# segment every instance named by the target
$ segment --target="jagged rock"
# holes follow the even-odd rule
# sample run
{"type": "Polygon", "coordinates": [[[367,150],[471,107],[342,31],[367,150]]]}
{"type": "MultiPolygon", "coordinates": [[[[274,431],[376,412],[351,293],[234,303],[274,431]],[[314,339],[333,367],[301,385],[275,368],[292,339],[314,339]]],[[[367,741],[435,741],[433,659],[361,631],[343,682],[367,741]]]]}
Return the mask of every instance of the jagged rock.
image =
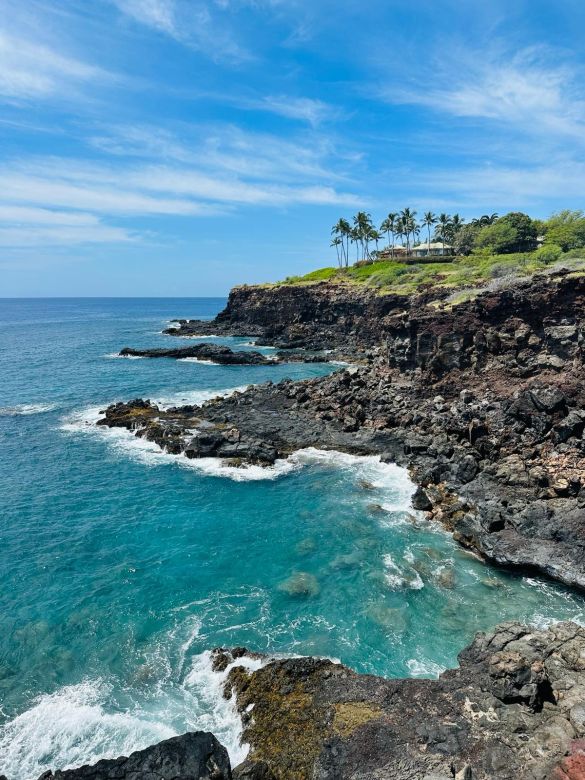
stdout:
{"type": "Polygon", "coordinates": [[[172,358],[177,359],[194,358],[224,365],[268,365],[277,362],[269,359],[257,351],[233,351],[229,347],[212,344],[197,344],[191,346],[167,349],[161,348],[140,350],[127,347],[123,348],[119,353],[121,357],[172,358]]]}
{"type": "Polygon", "coordinates": [[[274,661],[251,673],[238,666],[229,673],[225,695],[235,692],[238,709],[245,714],[253,704],[253,718],[246,718],[243,739],[250,744],[250,756],[234,776],[245,778],[312,778],[316,780],[356,780],[363,778],[391,778],[395,780],[449,777],[509,780],[561,780],[579,767],[585,743],[576,741],[571,718],[578,720],[585,696],[585,629],[572,623],[559,624],[547,630],[533,629],[509,622],[480,635],[460,654],[460,668],[444,672],[438,680],[390,679],[361,675],[330,661],[307,658],[274,661]]]}
{"type": "Polygon", "coordinates": [[[582,382],[582,344],[566,328],[580,335],[585,301],[585,279],[553,275],[533,278],[509,290],[493,291],[446,310],[425,304],[431,297],[386,295],[361,287],[328,284],[233,289],[226,308],[213,323],[182,322],[175,334],[210,333],[252,335],[262,343],[302,341],[310,349],[333,349],[353,356],[357,364],[330,376],[301,382],[269,383],[199,407],[189,406],[163,411],[143,400],[111,406],[99,424],[125,428],[175,454],[226,459],[233,465],[268,465],[298,449],[313,446],[371,455],[408,467],[429,501],[418,492],[413,501],[452,531],[457,540],[498,564],[532,569],[563,582],[585,588],[585,506],[579,503],[585,478],[585,393],[582,382]],[[562,368],[547,369],[549,360],[561,360],[562,368]]]}
{"type": "Polygon", "coordinates": [[[412,498],[412,504],[413,508],[418,510],[427,511],[431,510],[433,505],[428,496],[422,487],[418,486],[412,498]]]}
{"type": "Polygon", "coordinates": [[[77,769],[65,770],[44,773],[39,780],[231,780],[232,776],[228,754],[226,750],[210,732],[193,732],[169,739],[140,751],[135,752],[126,757],[102,760],[91,766],[87,765],[77,769]]]}

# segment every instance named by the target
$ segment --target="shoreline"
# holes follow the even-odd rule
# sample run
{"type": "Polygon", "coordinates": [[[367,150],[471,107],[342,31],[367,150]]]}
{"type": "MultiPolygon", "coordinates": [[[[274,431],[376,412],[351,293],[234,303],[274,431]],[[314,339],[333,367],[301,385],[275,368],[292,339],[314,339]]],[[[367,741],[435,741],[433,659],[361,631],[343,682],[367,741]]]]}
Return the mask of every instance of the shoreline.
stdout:
{"type": "MultiPolygon", "coordinates": [[[[213,321],[182,321],[165,332],[173,336],[238,335],[284,350],[337,350],[360,364],[318,379],[263,384],[200,404],[162,409],[141,399],[109,406],[99,424],[129,431],[169,453],[224,461],[236,469],[246,464],[262,468],[307,446],[371,456],[406,467],[417,487],[412,505],[446,528],[460,544],[498,566],[544,576],[574,588],[585,589],[584,498],[580,496],[585,467],[581,439],[585,424],[585,397],[580,381],[583,360],[581,314],[585,300],[585,281],[558,276],[532,279],[509,291],[490,292],[447,310],[435,309],[426,293],[421,297],[390,296],[326,284],[314,285],[310,292],[291,288],[236,288],[225,310],[213,321]]],[[[235,695],[251,754],[232,776],[250,779],[355,777],[360,772],[390,771],[395,778],[578,778],[564,772],[580,749],[573,741],[585,736],[585,718],[579,720],[568,688],[585,686],[574,653],[585,655],[585,631],[571,623],[536,631],[509,624],[477,637],[460,655],[461,668],[443,673],[438,681],[369,677],[310,658],[275,661],[249,674],[233,669],[225,688],[226,699],[235,695]],[[386,704],[385,696],[404,701],[400,710],[386,704]],[[515,742],[518,718],[527,738],[515,742]],[[565,657],[563,674],[549,661],[565,657]]],[[[258,657],[242,649],[222,652],[229,658],[258,657]]]]}

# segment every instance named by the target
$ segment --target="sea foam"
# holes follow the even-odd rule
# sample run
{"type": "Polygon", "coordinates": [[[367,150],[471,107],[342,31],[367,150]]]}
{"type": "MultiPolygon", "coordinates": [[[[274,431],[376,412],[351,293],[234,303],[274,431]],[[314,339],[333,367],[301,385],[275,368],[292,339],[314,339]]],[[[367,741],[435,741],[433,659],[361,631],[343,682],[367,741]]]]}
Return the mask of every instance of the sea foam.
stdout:
{"type": "MultiPolygon", "coordinates": [[[[109,428],[95,425],[101,416],[104,406],[90,408],[74,413],[62,421],[61,430],[73,434],[81,433],[94,435],[106,441],[112,449],[149,466],[174,464],[199,471],[210,476],[225,477],[238,481],[273,480],[308,466],[327,466],[351,471],[353,476],[368,482],[375,488],[382,490],[383,508],[391,507],[394,514],[385,521],[390,525],[402,522],[399,512],[408,512],[414,487],[406,470],[394,464],[383,463],[378,456],[359,456],[332,450],[323,450],[311,447],[296,451],[286,459],[279,459],[271,466],[250,465],[233,466],[219,458],[198,458],[190,459],[181,454],[173,454],[163,451],[156,443],[136,436],[125,428],[109,428]]],[[[246,389],[241,386],[223,391],[193,391],[191,397],[196,404],[223,394],[228,395],[246,389]]],[[[177,395],[161,399],[161,407],[171,407],[178,400],[177,395]]]]}
{"type": "MultiPolygon", "coordinates": [[[[211,653],[206,651],[191,658],[186,668],[186,653],[199,628],[196,622],[195,627],[175,650],[175,665],[170,664],[162,679],[154,683],[151,697],[142,699],[134,694],[128,707],[121,711],[114,692],[114,685],[101,679],[84,681],[78,684],[63,687],[52,693],[38,696],[29,708],[0,727],[0,753],[3,771],[13,780],[32,780],[48,769],[65,769],[93,763],[103,758],[113,758],[139,750],[180,733],[197,730],[211,731],[228,750],[233,767],[244,760],[248,752],[248,746],[241,743],[242,724],[233,699],[225,699],[223,690],[229,672],[235,666],[243,666],[252,671],[261,667],[266,661],[244,657],[233,662],[222,672],[215,672],[212,667],[211,653]]],[[[179,640],[179,636],[169,635],[170,640],[179,640]]]]}
{"type": "Polygon", "coordinates": [[[4,407],[0,407],[0,416],[26,416],[46,413],[54,410],[58,408],[58,403],[39,403],[37,404],[26,404],[4,407]]]}

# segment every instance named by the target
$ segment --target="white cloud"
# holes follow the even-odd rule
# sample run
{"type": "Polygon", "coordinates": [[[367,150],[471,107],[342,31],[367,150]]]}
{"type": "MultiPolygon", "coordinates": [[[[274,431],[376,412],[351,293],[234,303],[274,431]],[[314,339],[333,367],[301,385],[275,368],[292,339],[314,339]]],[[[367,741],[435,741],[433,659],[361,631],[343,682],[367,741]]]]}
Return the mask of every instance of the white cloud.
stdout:
{"type": "Polygon", "coordinates": [[[14,227],[0,227],[0,246],[15,248],[56,246],[84,245],[89,244],[112,244],[127,243],[135,240],[131,233],[122,228],[99,224],[89,227],[78,227],[66,225],[60,226],[29,226],[25,229],[14,227]]]}
{"type": "Polygon", "coordinates": [[[353,195],[339,191],[325,183],[313,181],[291,183],[262,180],[248,180],[220,169],[210,171],[188,166],[141,164],[110,165],[55,158],[35,158],[24,162],[7,164],[0,168],[0,246],[27,246],[45,243],[52,245],[136,241],[145,239],[138,232],[116,224],[135,217],[185,217],[217,215],[241,206],[285,207],[297,204],[320,205],[354,205],[358,199],[353,195]]]}
{"type": "Polygon", "coordinates": [[[528,133],[563,138],[569,136],[582,139],[585,128],[585,100],[578,73],[560,62],[559,56],[544,47],[532,47],[510,56],[502,52],[477,51],[472,52],[456,49],[438,63],[433,74],[426,74],[425,82],[414,89],[390,88],[385,91],[386,98],[392,102],[411,103],[429,107],[440,112],[458,117],[492,121],[522,129],[528,133]]]}
{"type": "Polygon", "coordinates": [[[200,51],[213,60],[237,64],[253,58],[252,54],[238,43],[228,14],[229,6],[214,4],[200,0],[111,0],[122,13],[143,25],[169,36],[178,42],[195,50],[200,51]]]}
{"type": "Polygon", "coordinates": [[[181,126],[176,135],[163,128],[145,125],[104,127],[101,134],[90,137],[89,143],[102,151],[119,156],[143,158],[158,163],[179,162],[217,176],[240,177],[245,180],[258,180],[291,184],[304,184],[315,181],[331,183],[345,178],[339,168],[356,163],[355,156],[338,149],[328,137],[314,132],[308,132],[292,138],[284,138],[273,134],[248,132],[234,125],[216,124],[215,125],[181,126]]]}
{"type": "Polygon", "coordinates": [[[447,192],[451,204],[460,207],[462,203],[467,208],[489,210],[493,204],[500,204],[500,208],[514,208],[523,209],[540,205],[544,202],[581,202],[585,197],[585,163],[568,159],[554,158],[547,163],[528,167],[499,165],[470,166],[427,172],[411,176],[409,183],[411,191],[426,194],[420,200],[429,200],[430,193],[442,193],[443,198],[447,192]]]}
{"type": "Polygon", "coordinates": [[[181,35],[176,23],[176,12],[174,0],[113,0],[121,11],[139,22],[175,37],[179,37],[181,35]]]}
{"type": "Polygon", "coordinates": [[[264,111],[288,118],[304,121],[314,126],[318,125],[325,121],[339,118],[340,112],[332,106],[320,100],[303,97],[281,96],[268,96],[258,100],[252,100],[242,105],[254,109],[264,111]]]}
{"type": "Polygon", "coordinates": [[[43,98],[57,94],[69,84],[91,81],[105,76],[104,72],[79,60],[66,56],[43,44],[0,31],[0,96],[9,99],[22,99],[43,98]]]}

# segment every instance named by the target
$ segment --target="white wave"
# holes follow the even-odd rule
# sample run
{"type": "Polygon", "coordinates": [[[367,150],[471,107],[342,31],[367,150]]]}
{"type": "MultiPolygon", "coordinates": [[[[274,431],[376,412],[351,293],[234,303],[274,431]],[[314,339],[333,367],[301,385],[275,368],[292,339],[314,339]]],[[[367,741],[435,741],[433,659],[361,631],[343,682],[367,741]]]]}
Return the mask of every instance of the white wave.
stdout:
{"type": "MultiPolygon", "coordinates": [[[[181,336],[181,338],[202,340],[218,338],[222,338],[221,334],[186,334],[181,336]]],[[[179,330],[180,326],[170,328],[173,330],[179,330]]],[[[163,335],[173,335],[171,334],[165,334],[163,330],[163,335]]]]}
{"type": "Polygon", "coordinates": [[[249,746],[241,744],[242,724],[233,699],[225,699],[223,691],[228,674],[234,666],[243,666],[252,671],[259,669],[266,661],[244,657],[233,662],[222,673],[213,671],[211,653],[207,651],[192,657],[185,675],[186,655],[199,631],[200,621],[192,616],[191,620],[171,631],[164,639],[155,660],[162,663],[162,677],[149,683],[151,690],[145,695],[138,689],[125,689],[123,710],[117,701],[113,685],[99,679],[66,686],[53,693],[38,696],[28,709],[0,727],[0,751],[2,770],[13,780],[32,780],[48,769],[66,769],[94,763],[103,758],[113,758],[131,753],[186,731],[211,731],[227,749],[233,766],[245,759],[249,746]],[[186,639],[181,634],[181,628],[187,629],[186,639]],[[172,662],[171,657],[173,649],[178,650],[172,662]]]}
{"type": "Polygon", "coordinates": [[[144,356],[138,355],[122,355],[118,353],[108,353],[104,355],[104,358],[109,359],[137,360],[144,359],[144,356]]]}
{"type": "Polygon", "coordinates": [[[185,358],[181,358],[177,359],[177,362],[182,363],[195,363],[203,365],[221,365],[211,360],[192,357],[187,357],[185,358]]]}
{"type": "Polygon", "coordinates": [[[58,403],[39,403],[37,404],[24,404],[7,407],[0,407],[0,416],[26,416],[40,414],[48,412],[58,408],[58,403]]]}
{"type": "Polygon", "coordinates": [[[406,663],[412,677],[433,677],[438,678],[441,673],[447,668],[439,664],[428,659],[422,658],[417,659],[409,659],[406,663]]]}
{"type": "Polygon", "coordinates": [[[396,563],[391,554],[384,554],[383,560],[386,571],[385,578],[389,586],[394,590],[405,589],[418,590],[424,588],[424,583],[418,572],[411,567],[405,555],[404,557],[407,562],[407,567],[401,567],[396,563]]]}
{"type": "Polygon", "coordinates": [[[37,777],[48,768],[69,768],[96,761],[105,757],[110,758],[129,753],[173,736],[175,731],[163,723],[149,720],[134,713],[113,713],[105,710],[111,691],[110,686],[99,680],[65,687],[54,693],[38,697],[30,708],[0,728],[0,755],[2,759],[2,770],[13,780],[30,780],[37,777]]]}
{"type": "MultiPolygon", "coordinates": [[[[98,436],[107,442],[112,449],[149,466],[155,466],[173,463],[185,468],[194,469],[210,476],[226,477],[236,481],[273,480],[298,470],[303,467],[323,465],[349,471],[349,478],[367,480],[372,487],[383,491],[383,496],[392,497],[393,505],[402,510],[408,509],[415,487],[411,481],[406,470],[394,464],[382,463],[378,456],[358,456],[332,450],[322,450],[310,447],[297,451],[286,459],[278,459],[271,467],[249,464],[234,466],[219,458],[210,457],[190,459],[181,454],[172,454],[161,450],[157,444],[137,436],[124,428],[109,428],[96,425],[105,406],[96,406],[72,414],[63,420],[60,427],[62,431],[75,434],[82,433],[98,436]]],[[[210,393],[211,399],[222,393],[227,395],[243,390],[242,386],[223,391],[193,391],[197,393],[210,393]]],[[[162,405],[175,406],[175,398],[165,398],[162,405]]],[[[384,522],[392,524],[391,519],[384,522]]]]}
{"type": "Polygon", "coordinates": [[[200,458],[190,459],[181,454],[173,454],[162,451],[156,443],[134,435],[134,433],[123,428],[110,428],[95,425],[102,416],[103,406],[96,406],[74,413],[63,420],[59,429],[70,434],[88,434],[102,439],[115,451],[148,466],[156,466],[174,464],[201,472],[209,476],[226,477],[236,481],[272,480],[299,468],[299,464],[290,459],[278,459],[274,465],[265,467],[257,465],[234,466],[218,458],[200,458]]]}
{"type": "Polygon", "coordinates": [[[241,385],[237,387],[214,390],[188,390],[161,396],[153,401],[162,409],[185,405],[200,405],[210,400],[217,398],[225,398],[237,393],[246,391],[249,385],[241,385]]]}
{"type": "Polygon", "coordinates": [[[230,756],[231,764],[235,767],[247,757],[249,746],[241,743],[242,731],[242,723],[235,704],[235,696],[227,700],[223,694],[225,683],[231,669],[240,665],[250,671],[255,671],[263,666],[269,659],[255,659],[243,657],[233,661],[223,673],[213,672],[210,652],[206,651],[193,659],[191,670],[185,677],[185,688],[197,690],[207,711],[198,718],[198,729],[211,731],[226,748],[230,756]]]}

